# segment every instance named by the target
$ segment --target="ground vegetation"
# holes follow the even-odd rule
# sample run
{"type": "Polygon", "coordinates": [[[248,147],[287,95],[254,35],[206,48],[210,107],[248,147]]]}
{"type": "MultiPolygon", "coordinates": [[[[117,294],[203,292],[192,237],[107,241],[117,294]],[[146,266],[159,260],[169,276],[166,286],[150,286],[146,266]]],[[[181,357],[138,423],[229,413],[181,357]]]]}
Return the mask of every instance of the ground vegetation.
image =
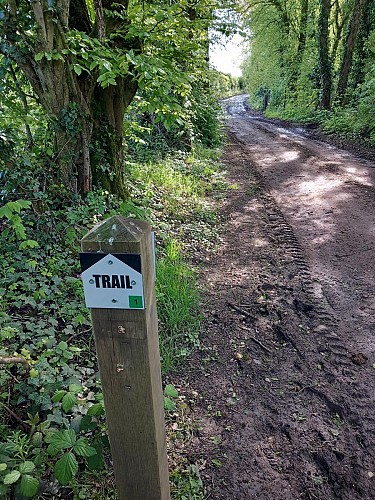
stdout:
{"type": "MultiPolygon", "coordinates": [[[[125,201],[103,190],[94,190],[84,198],[70,196],[54,187],[43,192],[35,191],[35,196],[30,202],[19,198],[5,202],[0,210],[2,262],[1,266],[0,351],[0,414],[0,493],[3,498],[115,498],[114,488],[105,421],[105,413],[89,314],[84,304],[78,257],[80,238],[96,223],[114,214],[149,220],[157,234],[157,293],[160,327],[160,345],[164,378],[181,364],[192,349],[198,347],[201,318],[199,311],[200,301],[196,273],[186,259],[217,245],[216,223],[217,219],[212,204],[205,201],[205,193],[220,192],[225,184],[216,161],[218,150],[199,149],[194,152],[172,151],[153,156],[141,146],[134,144],[143,159],[129,158],[125,164],[127,186],[133,193],[133,197],[125,201]]],[[[202,489],[197,473],[191,463],[183,463],[172,449],[188,437],[174,428],[182,402],[170,387],[165,394],[166,411],[170,434],[169,443],[174,457],[171,469],[175,498],[185,498],[177,492],[199,492],[186,498],[197,498],[202,489]]]]}

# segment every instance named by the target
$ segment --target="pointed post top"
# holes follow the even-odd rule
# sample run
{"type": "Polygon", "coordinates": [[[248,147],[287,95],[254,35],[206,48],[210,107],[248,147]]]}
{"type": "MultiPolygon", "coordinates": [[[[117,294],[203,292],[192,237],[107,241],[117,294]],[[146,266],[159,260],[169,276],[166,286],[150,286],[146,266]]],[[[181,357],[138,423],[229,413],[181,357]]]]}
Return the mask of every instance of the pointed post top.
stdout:
{"type": "Polygon", "coordinates": [[[141,241],[151,230],[150,226],[147,222],[115,215],[105,220],[98,224],[90,231],[86,234],[82,240],[82,249],[86,252],[96,252],[111,253],[118,252],[139,253],[139,246],[141,241]]]}

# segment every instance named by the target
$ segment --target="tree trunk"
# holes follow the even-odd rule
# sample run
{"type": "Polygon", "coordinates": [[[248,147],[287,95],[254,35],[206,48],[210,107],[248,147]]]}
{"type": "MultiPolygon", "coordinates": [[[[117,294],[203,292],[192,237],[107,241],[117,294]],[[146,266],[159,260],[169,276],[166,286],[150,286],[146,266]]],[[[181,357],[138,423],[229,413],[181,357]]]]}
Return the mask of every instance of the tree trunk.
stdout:
{"type": "Polygon", "coordinates": [[[125,14],[128,7],[128,0],[93,0],[96,17],[94,25],[89,16],[85,0],[59,0],[58,9],[52,8],[49,1],[43,0],[21,3],[9,0],[5,11],[5,18],[0,25],[0,34],[7,45],[12,47],[12,56],[27,78],[51,122],[55,136],[54,173],[57,182],[61,183],[74,192],[86,193],[91,190],[93,183],[99,184],[118,196],[127,196],[122,168],[123,150],[123,114],[136,93],[137,85],[130,68],[128,77],[116,77],[116,85],[110,85],[105,89],[96,81],[95,68],[85,71],[74,65],[76,52],[70,48],[67,32],[77,30],[91,37],[94,32],[100,42],[106,38],[106,43],[117,50],[132,50],[137,53],[141,50],[140,40],[136,37],[128,38],[122,33],[128,24],[125,14]],[[34,24],[34,35],[30,38],[23,24],[25,16],[34,24]]]}
{"type": "Polygon", "coordinates": [[[97,86],[93,96],[93,106],[94,126],[92,140],[93,153],[92,154],[92,166],[93,184],[100,185],[109,191],[123,197],[127,197],[129,193],[127,191],[124,180],[123,157],[123,128],[124,112],[132,100],[137,90],[137,82],[129,77],[128,79],[120,78],[117,79],[117,85],[104,88],[97,86]]]}
{"type": "Polygon", "coordinates": [[[373,27],[375,12],[375,4],[374,0],[368,0],[364,8],[363,16],[357,39],[356,48],[356,57],[353,63],[352,73],[353,77],[353,84],[354,88],[363,83],[365,79],[366,71],[366,64],[363,63],[369,55],[369,49],[366,43],[373,27]]]}
{"type": "Polygon", "coordinates": [[[307,27],[308,15],[308,0],[301,0],[300,6],[299,27],[298,45],[296,54],[293,61],[293,64],[289,80],[289,89],[293,94],[296,90],[297,84],[306,44],[307,27]]]}
{"type": "Polygon", "coordinates": [[[331,101],[332,75],[331,62],[329,56],[329,21],[331,6],[330,0],[321,0],[321,5],[319,19],[319,61],[321,81],[321,90],[320,107],[323,109],[330,109],[331,101]]]}
{"type": "Polygon", "coordinates": [[[56,167],[54,173],[57,182],[61,182],[70,190],[74,192],[78,189],[82,192],[90,187],[83,180],[83,162],[82,132],[86,137],[90,135],[90,111],[85,94],[81,91],[77,75],[73,72],[70,57],[52,57],[66,49],[66,43],[65,32],[67,28],[69,9],[69,2],[65,0],[60,1],[59,11],[60,15],[57,19],[45,0],[35,0],[31,6],[32,10],[29,14],[34,16],[38,37],[32,44],[25,39],[27,50],[23,48],[19,49],[20,38],[25,38],[19,25],[19,14],[15,3],[9,2],[8,18],[4,24],[7,40],[13,47],[12,55],[30,83],[43,108],[50,119],[55,135],[55,150],[54,159],[56,167]]]}
{"type": "Polygon", "coordinates": [[[342,104],[344,100],[348,84],[349,76],[352,65],[354,49],[356,45],[357,37],[361,23],[363,14],[366,9],[369,0],[355,0],[353,11],[349,26],[347,37],[345,42],[339,76],[339,79],[336,94],[336,98],[339,104],[342,104]]]}
{"type": "Polygon", "coordinates": [[[348,8],[343,8],[339,0],[335,0],[334,5],[334,11],[333,16],[334,20],[333,27],[333,39],[331,52],[330,59],[334,65],[336,60],[338,48],[341,41],[344,28],[348,22],[349,14],[350,13],[348,8]]]}

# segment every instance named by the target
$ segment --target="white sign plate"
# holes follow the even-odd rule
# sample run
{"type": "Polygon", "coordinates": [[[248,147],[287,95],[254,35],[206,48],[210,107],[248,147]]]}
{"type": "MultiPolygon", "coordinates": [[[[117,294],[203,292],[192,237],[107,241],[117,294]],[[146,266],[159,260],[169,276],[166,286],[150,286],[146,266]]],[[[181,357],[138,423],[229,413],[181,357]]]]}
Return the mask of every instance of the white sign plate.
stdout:
{"type": "Polygon", "coordinates": [[[140,255],[127,254],[80,253],[80,257],[82,272],[82,276],[86,306],[90,308],[145,309],[144,299],[143,282],[140,255]]]}

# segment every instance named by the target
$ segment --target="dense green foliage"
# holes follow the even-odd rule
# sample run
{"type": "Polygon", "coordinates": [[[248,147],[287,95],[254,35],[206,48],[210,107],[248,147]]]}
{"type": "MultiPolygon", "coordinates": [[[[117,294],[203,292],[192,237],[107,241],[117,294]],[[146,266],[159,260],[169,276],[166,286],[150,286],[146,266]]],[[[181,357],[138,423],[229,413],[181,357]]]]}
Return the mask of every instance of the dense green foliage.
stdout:
{"type": "Polygon", "coordinates": [[[203,104],[201,87],[208,89],[208,27],[213,21],[212,10],[222,4],[220,0],[216,2],[186,0],[177,3],[104,0],[100,2],[60,0],[51,1],[39,0],[33,2],[0,0],[0,70],[3,83],[0,101],[2,119],[7,123],[0,125],[1,149],[11,148],[14,132],[9,126],[10,120],[25,132],[23,143],[30,151],[37,142],[41,119],[50,132],[44,158],[38,158],[38,163],[45,174],[56,183],[63,183],[67,191],[83,193],[90,191],[94,185],[124,197],[128,196],[122,168],[123,150],[124,113],[136,97],[139,110],[152,116],[152,122],[185,135],[185,142],[191,146],[196,137],[197,112],[203,104]],[[39,121],[34,123],[33,116],[38,115],[39,121]]]}
{"type": "Polygon", "coordinates": [[[220,72],[215,69],[211,69],[209,75],[210,87],[214,94],[223,98],[230,97],[234,95],[239,94],[243,91],[243,85],[242,78],[220,72]]]}
{"type": "Polygon", "coordinates": [[[244,82],[249,93],[251,105],[264,110],[271,116],[275,115],[290,119],[321,122],[327,131],[334,131],[353,138],[363,138],[375,143],[375,129],[372,116],[375,96],[375,49],[374,40],[375,4],[369,0],[338,0],[332,3],[325,0],[286,0],[280,1],[272,0],[268,2],[247,2],[245,18],[251,33],[248,56],[243,64],[244,82]]]}
{"type": "Polygon", "coordinates": [[[164,160],[150,157],[148,152],[144,161],[128,160],[125,165],[127,183],[133,194],[132,200],[123,201],[103,191],[94,191],[85,197],[65,198],[66,193],[48,190],[28,203],[20,201],[6,203],[1,210],[3,229],[0,241],[2,255],[1,282],[0,336],[1,340],[0,360],[6,363],[0,371],[0,411],[2,423],[0,429],[0,494],[7,495],[12,491],[32,498],[37,490],[49,494],[67,484],[77,494],[85,495],[75,477],[79,474],[102,469],[108,452],[103,405],[89,315],[84,305],[78,260],[79,240],[93,224],[114,213],[148,219],[157,232],[157,295],[159,308],[162,363],[164,372],[174,368],[199,341],[199,299],[193,270],[182,260],[182,252],[189,254],[216,244],[215,213],[204,199],[204,193],[222,189],[223,178],[211,158],[213,152],[201,149],[195,153],[171,152],[164,160]],[[52,472],[57,481],[53,483],[52,472]]]}

